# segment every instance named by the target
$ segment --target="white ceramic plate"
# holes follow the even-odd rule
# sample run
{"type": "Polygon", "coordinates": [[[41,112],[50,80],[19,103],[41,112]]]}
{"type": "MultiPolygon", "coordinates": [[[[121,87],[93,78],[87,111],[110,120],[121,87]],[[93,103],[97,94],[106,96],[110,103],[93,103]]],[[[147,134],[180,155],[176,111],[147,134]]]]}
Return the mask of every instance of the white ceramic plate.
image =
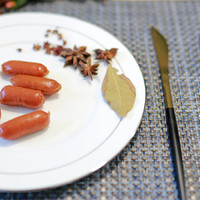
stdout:
{"type": "MultiPolygon", "coordinates": [[[[109,33],[96,26],[80,20],[65,16],[45,13],[24,13],[20,14],[10,14],[0,16],[0,65],[9,60],[20,60],[37,62],[45,64],[50,72],[47,77],[55,79],[62,84],[62,90],[57,94],[51,97],[47,97],[44,106],[40,109],[51,112],[51,121],[48,128],[39,132],[14,141],[7,141],[0,138],[0,190],[13,191],[23,191],[43,189],[58,186],[72,182],[93,172],[101,167],[109,161],[123,149],[134,135],[140,123],[143,114],[145,101],[145,89],[143,77],[137,63],[131,54],[124,45],[109,33]],[[136,99],[133,109],[122,119],[111,109],[105,101],[102,95],[101,88],[102,82],[106,72],[107,66],[105,62],[100,62],[99,72],[92,82],[87,78],[83,78],[79,70],[76,70],[72,67],[64,67],[64,61],[59,57],[45,54],[44,51],[34,51],[32,47],[37,43],[42,44],[47,40],[54,44],[62,44],[54,34],[45,38],[45,33],[47,29],[57,29],[67,41],[67,46],[72,48],[75,44],[78,46],[87,46],[87,51],[93,55],[93,62],[95,62],[93,50],[98,48],[103,49],[118,48],[118,52],[116,56],[112,61],[112,65],[127,76],[134,83],[136,90],[136,99]],[[23,52],[18,52],[16,48],[21,48],[23,52]]],[[[12,107],[1,105],[2,113],[1,123],[18,116],[32,111],[31,109],[16,107],[12,107]]],[[[9,84],[9,77],[0,72],[0,89],[4,86],[9,84]]]]}

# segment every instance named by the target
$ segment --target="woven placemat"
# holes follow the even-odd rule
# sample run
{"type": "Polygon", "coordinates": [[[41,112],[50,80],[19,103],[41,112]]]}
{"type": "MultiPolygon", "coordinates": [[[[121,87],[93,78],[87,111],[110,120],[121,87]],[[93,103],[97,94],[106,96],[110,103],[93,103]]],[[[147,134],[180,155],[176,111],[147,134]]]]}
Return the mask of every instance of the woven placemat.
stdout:
{"type": "Polygon", "coordinates": [[[114,159],[99,170],[91,175],[71,184],[54,189],[37,192],[21,193],[0,193],[0,200],[43,199],[67,199],[65,200],[94,199],[102,200],[107,199],[137,199],[146,200],[151,199],[155,200],[164,199],[168,200],[173,199],[178,199],[172,161],[165,118],[164,99],[158,65],[150,31],[151,26],[157,27],[160,31],[168,40],[170,52],[170,78],[173,100],[178,124],[184,163],[187,193],[188,199],[192,200],[196,200],[200,199],[200,1],[191,1],[175,2],[169,1],[153,2],[109,1],[76,1],[58,0],[51,2],[45,1],[29,3],[18,11],[42,11],[63,14],[76,17],[98,25],[112,33],[127,46],[134,56],[139,64],[143,73],[146,84],[147,93],[147,97],[144,115],[140,126],[135,136],[123,151],[114,159]]]}

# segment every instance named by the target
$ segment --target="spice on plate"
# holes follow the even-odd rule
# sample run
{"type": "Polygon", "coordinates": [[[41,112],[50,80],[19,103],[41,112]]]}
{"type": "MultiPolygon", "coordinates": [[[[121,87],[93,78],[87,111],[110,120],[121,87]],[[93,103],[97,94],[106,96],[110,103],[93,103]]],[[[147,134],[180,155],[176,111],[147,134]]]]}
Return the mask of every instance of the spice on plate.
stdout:
{"type": "Polygon", "coordinates": [[[87,64],[86,64],[81,61],[80,61],[79,65],[80,63],[81,68],[81,72],[84,77],[89,76],[92,81],[93,79],[92,75],[93,77],[93,75],[97,75],[97,72],[99,64],[95,64],[91,65],[91,58],[89,58],[87,64]]]}
{"type": "Polygon", "coordinates": [[[45,53],[50,54],[51,54],[52,50],[53,49],[49,46],[52,45],[47,41],[48,42],[44,42],[43,47],[44,50],[45,48],[45,53]]]}
{"type": "Polygon", "coordinates": [[[57,45],[57,46],[52,48],[53,52],[53,54],[57,56],[61,55],[62,52],[65,51],[66,47],[65,49],[62,45],[57,45]]]}
{"type": "Polygon", "coordinates": [[[51,32],[52,34],[57,35],[57,37],[59,40],[63,40],[63,43],[64,45],[66,44],[66,41],[65,40],[63,40],[63,37],[62,34],[57,29],[52,30],[48,29],[46,30],[45,37],[48,37],[51,32]],[[64,43],[65,43],[65,44],[64,43]]]}
{"type": "Polygon", "coordinates": [[[58,39],[61,40],[62,40],[62,45],[57,45],[55,46],[50,43],[47,41],[43,43],[43,46],[41,46],[38,44],[34,44],[33,48],[38,51],[39,50],[44,49],[46,54],[52,54],[57,56],[61,56],[61,53],[67,49],[64,47],[67,43],[67,41],[63,39],[63,37],[61,33],[57,30],[55,29],[53,30],[47,29],[45,35],[45,37],[49,37],[49,34],[52,34],[57,35],[58,39]]]}
{"type": "Polygon", "coordinates": [[[58,29],[57,31],[56,29],[51,32],[54,34],[58,34],[58,29]]]}
{"type": "Polygon", "coordinates": [[[62,34],[58,33],[58,39],[62,39],[62,34]]]}
{"type": "Polygon", "coordinates": [[[20,52],[23,50],[21,48],[17,48],[17,51],[20,52]]]}
{"type": "Polygon", "coordinates": [[[65,40],[63,40],[63,45],[66,45],[67,43],[67,41],[65,40]]]}
{"type": "Polygon", "coordinates": [[[33,47],[34,50],[39,51],[41,49],[41,45],[37,44],[34,44],[33,47]]]}
{"type": "Polygon", "coordinates": [[[111,66],[111,64],[107,67],[107,72],[104,78],[104,80],[102,86],[102,92],[105,99],[109,105],[119,116],[124,117],[132,108],[134,104],[136,96],[136,91],[134,86],[130,80],[123,74],[118,75],[118,70],[115,68],[111,66]]]}
{"type": "MultiPolygon", "coordinates": [[[[56,29],[53,30],[47,29],[45,35],[46,36],[53,35],[57,35],[58,40],[62,40],[62,45],[58,45],[52,44],[48,41],[44,42],[42,46],[35,44],[34,47],[35,50],[39,50],[41,49],[45,50],[45,53],[63,57],[65,61],[64,67],[69,65],[73,65],[76,70],[79,66],[80,68],[81,73],[84,77],[89,76],[91,80],[93,80],[93,76],[98,74],[97,73],[99,64],[91,64],[91,60],[89,57],[92,55],[86,51],[87,47],[83,46],[77,47],[75,44],[73,48],[67,48],[64,46],[68,43],[66,42],[68,41],[64,40],[63,35],[56,29]]],[[[97,49],[93,51],[96,53],[96,59],[99,60],[104,60],[108,63],[110,63],[111,59],[115,56],[118,50],[117,48],[111,48],[110,50],[106,49],[106,50],[97,49]]]]}
{"type": "Polygon", "coordinates": [[[55,56],[60,56],[62,52],[66,50],[66,48],[64,46],[60,45],[55,46],[51,46],[51,44],[47,41],[48,42],[44,42],[43,47],[44,50],[45,48],[45,53],[50,54],[57,55],[55,56]]]}
{"type": "Polygon", "coordinates": [[[43,48],[46,49],[50,48],[50,44],[47,40],[45,43],[44,41],[43,48]]]}
{"type": "Polygon", "coordinates": [[[104,60],[108,63],[110,63],[110,60],[114,57],[115,57],[116,54],[118,49],[116,48],[112,48],[109,50],[107,49],[104,51],[100,49],[98,49],[94,50],[96,54],[96,59],[99,60],[104,60]]]}
{"type": "Polygon", "coordinates": [[[73,49],[73,50],[70,48],[65,49],[67,50],[62,51],[61,56],[65,58],[65,66],[73,64],[73,65],[75,68],[75,69],[79,66],[79,62],[82,61],[84,63],[86,63],[87,59],[90,55],[87,51],[86,53],[86,48],[87,48],[86,46],[82,46],[78,48],[77,48],[76,44],[73,49]]]}

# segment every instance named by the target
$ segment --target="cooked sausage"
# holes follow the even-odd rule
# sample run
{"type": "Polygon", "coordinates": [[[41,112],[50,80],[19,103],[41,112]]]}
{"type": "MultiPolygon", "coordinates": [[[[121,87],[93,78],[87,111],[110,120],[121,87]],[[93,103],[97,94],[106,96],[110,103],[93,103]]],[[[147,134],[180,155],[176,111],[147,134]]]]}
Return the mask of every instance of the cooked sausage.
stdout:
{"type": "Polygon", "coordinates": [[[39,108],[44,104],[45,100],[44,96],[41,91],[37,90],[30,89],[21,87],[13,86],[8,85],[3,88],[0,93],[0,102],[3,104],[8,105],[12,105],[23,106],[28,108],[37,109],[39,108]]]}
{"type": "Polygon", "coordinates": [[[0,125],[0,137],[1,137],[7,140],[13,140],[23,136],[29,134],[36,132],[43,129],[47,127],[50,121],[50,113],[47,113],[43,111],[39,110],[40,111],[36,111],[20,116],[6,122],[0,125]]]}
{"type": "Polygon", "coordinates": [[[12,75],[23,74],[36,76],[43,77],[49,73],[48,69],[43,64],[31,62],[22,61],[12,60],[13,61],[9,61],[2,64],[2,69],[4,73],[8,75],[12,75]]]}
{"type": "Polygon", "coordinates": [[[33,76],[27,75],[16,75],[12,77],[11,76],[10,80],[13,85],[27,88],[39,90],[44,94],[50,95],[53,94],[57,93],[61,88],[61,85],[56,81],[55,80],[46,78],[33,76]]]}

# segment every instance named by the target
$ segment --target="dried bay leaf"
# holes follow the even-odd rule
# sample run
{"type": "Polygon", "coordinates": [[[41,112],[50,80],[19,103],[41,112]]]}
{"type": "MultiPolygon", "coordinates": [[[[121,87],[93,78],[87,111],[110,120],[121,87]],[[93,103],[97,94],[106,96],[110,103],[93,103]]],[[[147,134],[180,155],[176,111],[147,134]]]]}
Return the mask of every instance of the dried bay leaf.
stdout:
{"type": "Polygon", "coordinates": [[[113,110],[122,117],[124,117],[132,108],[133,107],[136,95],[135,88],[131,81],[123,74],[119,75],[117,74],[118,70],[115,68],[111,66],[111,63],[108,67],[102,86],[102,91],[105,99],[113,110]]]}

